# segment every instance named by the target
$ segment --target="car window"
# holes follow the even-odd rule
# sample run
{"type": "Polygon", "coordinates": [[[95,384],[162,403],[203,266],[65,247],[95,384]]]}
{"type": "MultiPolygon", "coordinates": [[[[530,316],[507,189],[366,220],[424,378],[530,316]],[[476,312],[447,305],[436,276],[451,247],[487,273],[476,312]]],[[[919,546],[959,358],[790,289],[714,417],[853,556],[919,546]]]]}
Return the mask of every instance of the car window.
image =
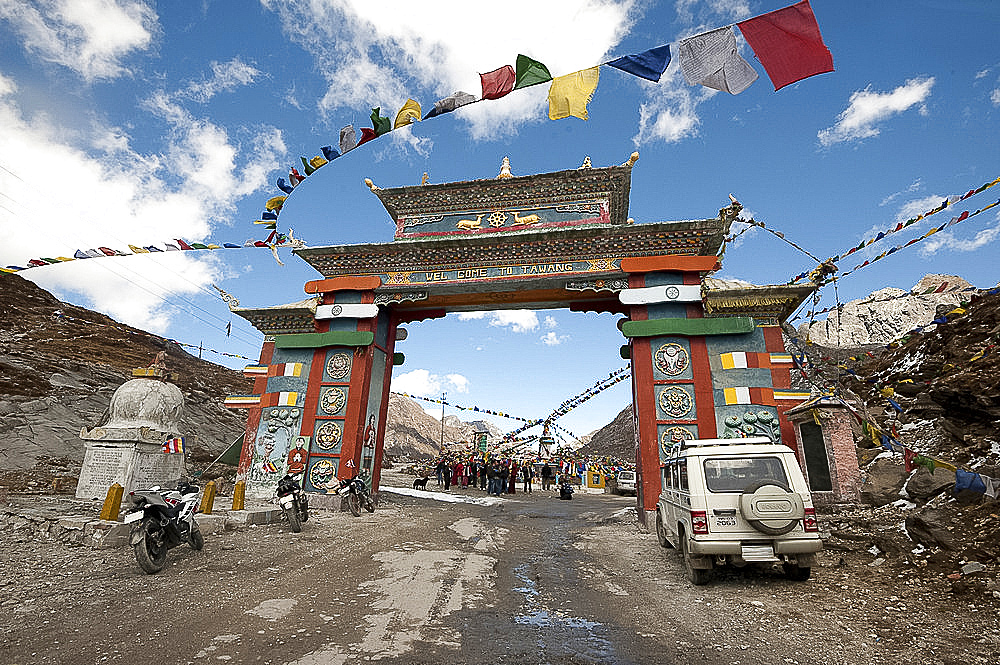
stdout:
{"type": "Polygon", "coordinates": [[[678,465],[679,469],[679,486],[682,491],[689,491],[688,478],[688,470],[686,461],[685,461],[678,465]]]}
{"type": "Polygon", "coordinates": [[[764,481],[776,481],[788,487],[788,481],[780,458],[771,456],[763,457],[723,458],[709,458],[704,460],[704,466],[706,485],[710,492],[741,492],[750,485],[764,481]]]}

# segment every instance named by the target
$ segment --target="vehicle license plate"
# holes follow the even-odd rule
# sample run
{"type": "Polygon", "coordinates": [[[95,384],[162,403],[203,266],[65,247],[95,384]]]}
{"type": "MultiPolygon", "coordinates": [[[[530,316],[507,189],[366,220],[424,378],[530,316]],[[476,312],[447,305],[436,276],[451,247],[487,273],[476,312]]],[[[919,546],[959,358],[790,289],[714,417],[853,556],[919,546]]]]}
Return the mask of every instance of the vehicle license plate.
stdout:
{"type": "Polygon", "coordinates": [[[716,527],[733,527],[737,525],[737,521],[735,516],[715,516],[716,527]]]}
{"type": "Polygon", "coordinates": [[[144,515],[143,511],[135,511],[137,512],[130,513],[125,516],[122,523],[128,524],[140,520],[144,515]]]}

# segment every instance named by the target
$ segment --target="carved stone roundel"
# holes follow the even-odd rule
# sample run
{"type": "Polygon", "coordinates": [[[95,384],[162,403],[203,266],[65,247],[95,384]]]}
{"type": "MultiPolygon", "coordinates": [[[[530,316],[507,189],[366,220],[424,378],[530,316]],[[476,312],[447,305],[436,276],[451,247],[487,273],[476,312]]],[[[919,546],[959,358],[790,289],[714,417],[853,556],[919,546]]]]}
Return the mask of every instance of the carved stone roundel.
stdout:
{"type": "Polygon", "coordinates": [[[329,358],[326,367],[326,372],[331,379],[338,380],[342,380],[349,374],[351,367],[351,359],[349,355],[345,353],[336,353],[329,358]]]}
{"type": "Polygon", "coordinates": [[[316,431],[316,441],[319,447],[324,450],[329,450],[335,448],[340,442],[342,433],[342,429],[339,423],[335,421],[327,421],[320,426],[316,431]]]}
{"type": "Polygon", "coordinates": [[[656,367],[663,373],[670,376],[675,376],[684,372],[689,367],[689,358],[688,353],[684,347],[676,343],[668,343],[663,345],[655,352],[654,357],[656,367]]]}

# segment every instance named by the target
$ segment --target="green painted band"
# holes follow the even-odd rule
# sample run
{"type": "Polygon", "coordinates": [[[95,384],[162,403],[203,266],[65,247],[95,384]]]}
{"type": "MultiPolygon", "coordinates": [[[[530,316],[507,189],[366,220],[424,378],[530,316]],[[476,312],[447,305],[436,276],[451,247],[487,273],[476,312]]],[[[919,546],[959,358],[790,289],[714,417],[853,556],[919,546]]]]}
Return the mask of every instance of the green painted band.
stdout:
{"type": "Polygon", "coordinates": [[[627,338],[642,337],[669,336],[696,336],[711,335],[744,334],[752,332],[755,327],[753,319],[749,317],[725,317],[721,318],[669,318],[640,321],[627,321],[622,326],[622,332],[627,338]]]}
{"type": "Polygon", "coordinates": [[[374,333],[370,332],[331,331],[322,333],[310,333],[279,335],[275,337],[275,348],[318,348],[330,346],[368,346],[374,342],[374,333]]]}

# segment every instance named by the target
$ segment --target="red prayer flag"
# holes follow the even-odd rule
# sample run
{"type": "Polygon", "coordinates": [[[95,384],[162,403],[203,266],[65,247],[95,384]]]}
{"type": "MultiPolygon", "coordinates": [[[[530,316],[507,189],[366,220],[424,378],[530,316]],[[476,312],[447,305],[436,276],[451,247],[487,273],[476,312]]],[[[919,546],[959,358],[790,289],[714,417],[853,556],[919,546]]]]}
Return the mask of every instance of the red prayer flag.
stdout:
{"type": "Polygon", "coordinates": [[[377,137],[375,130],[371,128],[361,128],[361,137],[357,144],[358,146],[371,140],[377,137]]]}
{"type": "Polygon", "coordinates": [[[509,64],[485,74],[480,74],[482,87],[482,99],[497,99],[506,95],[512,91],[516,82],[516,74],[514,69],[509,64]]]}
{"type": "Polygon", "coordinates": [[[808,0],[803,0],[797,4],[762,15],[737,24],[748,43],[767,72],[776,90],[795,82],[817,74],[834,71],[832,55],[824,43],[817,23],[808,0]]]}

